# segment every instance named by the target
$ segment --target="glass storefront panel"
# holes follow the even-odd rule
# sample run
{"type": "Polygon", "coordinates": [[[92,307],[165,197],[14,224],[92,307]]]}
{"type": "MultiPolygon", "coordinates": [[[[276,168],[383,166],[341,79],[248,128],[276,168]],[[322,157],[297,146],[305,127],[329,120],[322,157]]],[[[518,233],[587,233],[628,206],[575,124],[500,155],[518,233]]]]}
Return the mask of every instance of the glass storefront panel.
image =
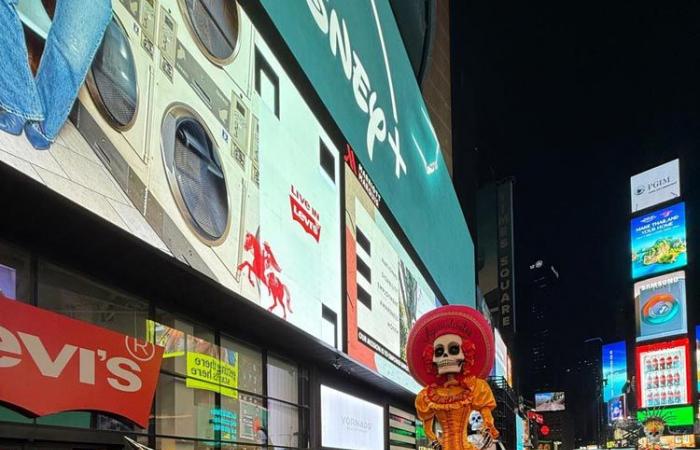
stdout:
{"type": "Polygon", "coordinates": [[[148,316],[148,305],[140,301],[53,265],[41,262],[39,266],[38,275],[38,306],[58,313],[127,335],[146,339],[146,323],[148,316]]]}
{"type": "Polygon", "coordinates": [[[299,422],[300,416],[298,407],[285,403],[268,400],[269,444],[272,445],[287,447],[299,447],[299,440],[300,436],[299,427],[299,422]]]}
{"type": "Polygon", "coordinates": [[[161,374],[156,394],[156,403],[155,426],[157,435],[173,436],[215,440],[215,434],[210,422],[212,416],[212,412],[216,407],[215,392],[187,387],[186,380],[182,378],[161,374]]]}
{"type": "Polygon", "coordinates": [[[30,257],[28,253],[7,244],[0,243],[0,293],[6,297],[30,303],[31,299],[30,257]]]}
{"type": "Polygon", "coordinates": [[[299,386],[298,369],[297,364],[290,363],[280,359],[270,356],[268,359],[267,369],[268,383],[268,397],[292,403],[298,403],[299,398],[298,391],[299,386]]]}
{"type": "Polygon", "coordinates": [[[186,376],[188,363],[187,353],[197,353],[216,358],[219,356],[219,350],[215,343],[215,336],[214,331],[182,319],[159,309],[156,314],[156,321],[149,323],[150,329],[149,334],[153,333],[156,344],[165,347],[164,357],[162,365],[162,370],[186,376]]]}
{"type": "MultiPolygon", "coordinates": [[[[222,336],[221,343],[222,356],[232,352],[238,355],[238,386],[240,390],[248,392],[263,395],[262,351],[250,347],[228,338],[222,336]]],[[[225,360],[227,358],[221,357],[225,360]]]]}
{"type": "Polygon", "coordinates": [[[87,412],[66,412],[42,417],[36,418],[36,424],[41,425],[77,428],[83,428],[87,429],[91,427],[91,413],[87,412]]]}
{"type": "Polygon", "coordinates": [[[199,441],[195,441],[183,439],[163,438],[156,438],[156,450],[210,450],[214,449],[216,444],[215,442],[199,441]]]}
{"type": "MultiPolygon", "coordinates": [[[[221,401],[221,406],[222,414],[229,419],[228,426],[222,427],[221,440],[242,443],[260,444],[260,436],[258,432],[262,428],[266,429],[267,421],[267,412],[262,398],[241,393],[239,393],[237,398],[222,396],[221,401]]],[[[222,423],[226,423],[225,419],[222,423]]]]}

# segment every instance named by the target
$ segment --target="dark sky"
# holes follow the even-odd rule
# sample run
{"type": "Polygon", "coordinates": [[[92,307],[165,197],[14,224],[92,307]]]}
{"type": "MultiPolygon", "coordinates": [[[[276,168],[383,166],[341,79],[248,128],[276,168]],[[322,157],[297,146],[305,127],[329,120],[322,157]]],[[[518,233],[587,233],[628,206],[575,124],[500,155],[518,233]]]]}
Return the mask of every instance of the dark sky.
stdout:
{"type": "Polygon", "coordinates": [[[628,222],[629,218],[629,176],[675,157],[683,157],[687,172],[696,167],[691,155],[700,151],[700,2],[663,2],[610,1],[606,2],[507,2],[496,0],[466,2],[452,19],[464,24],[453,35],[458,65],[466,80],[467,90],[456,94],[475,99],[476,135],[474,144],[478,147],[480,182],[508,176],[515,176],[516,260],[521,271],[537,258],[548,257],[559,269],[565,292],[560,319],[571,321],[571,333],[561,338],[579,342],[585,337],[602,336],[605,340],[621,337],[624,325],[615,310],[632,304],[632,283],[629,277],[628,222]]]}

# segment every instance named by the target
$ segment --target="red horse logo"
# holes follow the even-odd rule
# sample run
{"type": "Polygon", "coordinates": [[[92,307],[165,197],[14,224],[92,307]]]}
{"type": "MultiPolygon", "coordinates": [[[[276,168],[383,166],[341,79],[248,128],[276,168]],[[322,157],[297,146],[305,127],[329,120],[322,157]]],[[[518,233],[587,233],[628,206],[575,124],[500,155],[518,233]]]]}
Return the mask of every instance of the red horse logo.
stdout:
{"type": "Polygon", "coordinates": [[[292,314],[291,303],[291,296],[287,287],[276,274],[282,271],[267,241],[261,246],[256,236],[251,233],[247,233],[244,244],[244,249],[253,253],[253,262],[245,261],[238,266],[239,273],[244,269],[248,269],[248,279],[251,285],[255,286],[253,279],[254,274],[258,281],[267,287],[269,295],[273,297],[274,303],[267,309],[271,312],[275,310],[278,305],[282,307],[283,317],[286,321],[287,313],[287,309],[292,314]],[[286,307],[284,301],[286,295],[286,307]]]}

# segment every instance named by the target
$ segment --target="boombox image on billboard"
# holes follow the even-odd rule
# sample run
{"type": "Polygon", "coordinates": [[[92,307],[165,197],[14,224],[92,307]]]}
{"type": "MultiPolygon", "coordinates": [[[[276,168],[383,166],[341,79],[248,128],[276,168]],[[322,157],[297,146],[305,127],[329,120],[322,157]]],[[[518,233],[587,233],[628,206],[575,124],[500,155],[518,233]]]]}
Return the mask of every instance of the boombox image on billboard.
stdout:
{"type": "Polygon", "coordinates": [[[340,162],[340,153],[276,56],[243,8],[237,2],[213,1],[204,9],[179,0],[141,1],[113,0],[113,17],[70,118],[50,152],[37,153],[21,138],[4,135],[0,141],[0,160],[280,317],[322,339],[325,318],[335,316],[335,336],[324,336],[334,346],[342,337],[340,162]]]}
{"type": "Polygon", "coordinates": [[[685,271],[681,271],[649,279],[635,284],[635,301],[637,336],[637,341],[643,341],[683,334],[687,333],[687,318],[685,276],[685,271]]]}

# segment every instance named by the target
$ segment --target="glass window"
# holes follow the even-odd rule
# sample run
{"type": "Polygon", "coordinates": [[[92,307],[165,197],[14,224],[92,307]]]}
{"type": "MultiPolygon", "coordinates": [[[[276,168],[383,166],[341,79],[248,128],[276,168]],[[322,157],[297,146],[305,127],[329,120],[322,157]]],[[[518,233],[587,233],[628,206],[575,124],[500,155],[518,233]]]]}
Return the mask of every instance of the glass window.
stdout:
{"type": "Polygon", "coordinates": [[[271,356],[268,359],[267,371],[268,381],[268,397],[292,403],[298,403],[299,397],[298,392],[299,388],[298,371],[298,365],[290,363],[271,356]]]}
{"type": "Polygon", "coordinates": [[[203,441],[194,441],[182,439],[157,438],[156,441],[156,450],[212,450],[215,446],[215,442],[203,441]]]}
{"type": "Polygon", "coordinates": [[[125,421],[116,417],[100,414],[95,414],[95,424],[97,429],[101,430],[134,433],[147,433],[148,429],[143,429],[127,421],[125,421]]]}
{"type": "Polygon", "coordinates": [[[224,424],[221,431],[221,440],[241,443],[264,444],[259,433],[260,428],[266,429],[267,425],[267,412],[262,398],[241,393],[237,398],[222,396],[221,401],[221,409],[224,420],[220,422],[224,424]]]}
{"type": "MultiPolygon", "coordinates": [[[[215,440],[215,434],[211,423],[212,411],[216,408],[215,393],[211,391],[187,387],[187,379],[161,374],[157,390],[155,422],[156,434],[161,435],[176,436],[215,440]]],[[[166,448],[177,448],[175,447],[162,447],[166,448]]]]}
{"type": "Polygon", "coordinates": [[[6,244],[0,242],[0,293],[6,297],[30,303],[32,290],[30,272],[30,257],[28,253],[6,244]]]}
{"type": "Polygon", "coordinates": [[[38,277],[38,306],[80,320],[85,321],[127,335],[145,339],[148,313],[148,305],[145,303],[105,287],[68,271],[46,263],[40,263],[38,277]]]}
{"type": "Polygon", "coordinates": [[[263,385],[262,352],[253,348],[246,346],[226,337],[221,337],[222,360],[230,359],[236,355],[238,363],[238,388],[249,393],[263,394],[263,385]]]}
{"type": "Polygon", "coordinates": [[[158,310],[156,314],[156,322],[149,324],[149,339],[152,334],[156,344],[165,347],[164,358],[161,366],[162,370],[182,375],[187,375],[187,353],[200,354],[218,358],[219,352],[218,347],[214,344],[215,336],[213,331],[177,317],[169,313],[158,310]]]}
{"type": "Polygon", "coordinates": [[[39,425],[79,428],[90,428],[91,424],[91,413],[87,412],[66,412],[37,418],[35,422],[39,425]]]}
{"type": "Polygon", "coordinates": [[[299,408],[288,404],[272,400],[268,400],[268,407],[269,439],[269,445],[289,447],[299,447],[299,408]]]}

